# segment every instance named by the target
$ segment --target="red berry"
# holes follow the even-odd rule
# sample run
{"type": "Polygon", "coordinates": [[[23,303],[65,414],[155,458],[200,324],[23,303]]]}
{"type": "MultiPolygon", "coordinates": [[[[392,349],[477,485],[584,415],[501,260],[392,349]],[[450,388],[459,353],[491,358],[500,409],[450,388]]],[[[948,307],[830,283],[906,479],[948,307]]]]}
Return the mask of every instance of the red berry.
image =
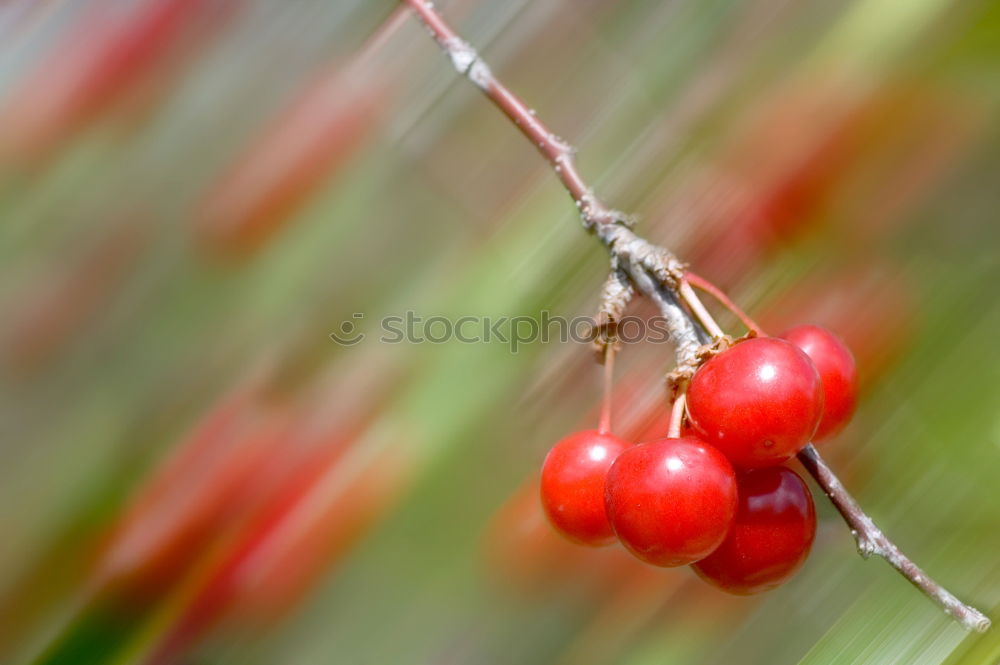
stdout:
{"type": "Polygon", "coordinates": [[[541,500],[547,516],[555,528],[568,538],[581,544],[598,546],[613,543],[614,535],[606,514],[604,502],[605,481],[608,470],[617,457],[628,447],[628,443],[609,433],[587,430],[572,434],[559,441],[549,452],[543,464],[541,476],[541,500]]]}
{"type": "Polygon", "coordinates": [[[787,581],[804,563],[814,538],[816,521],[814,505],[806,485],[794,471],[780,466],[743,472],[737,476],[739,503],[734,522],[722,544],[710,555],[693,565],[694,570],[705,580],[726,591],[739,595],[747,595],[772,589],[787,581]]]}
{"type": "Polygon", "coordinates": [[[819,372],[824,391],[824,410],[819,426],[813,438],[819,440],[835,435],[847,424],[854,412],[857,398],[857,370],[853,354],[843,341],[829,330],[815,325],[801,325],[787,331],[780,336],[796,345],[808,355],[819,372]]]}
{"type": "Polygon", "coordinates": [[[615,532],[626,548],[639,558],[651,564],[668,567],[689,564],[710,554],[722,541],[732,521],[737,501],[735,474],[728,460],[718,450],[696,438],[662,439],[630,448],[620,455],[609,471],[606,486],[607,513],[615,532]]]}
{"type": "Polygon", "coordinates": [[[701,438],[720,449],[735,466],[753,468],[779,464],[795,454],[811,440],[823,413],[823,396],[821,378],[809,357],[792,343],[778,338],[762,337],[741,342],[706,362],[692,378],[687,394],[687,408],[694,428],[701,438]]]}

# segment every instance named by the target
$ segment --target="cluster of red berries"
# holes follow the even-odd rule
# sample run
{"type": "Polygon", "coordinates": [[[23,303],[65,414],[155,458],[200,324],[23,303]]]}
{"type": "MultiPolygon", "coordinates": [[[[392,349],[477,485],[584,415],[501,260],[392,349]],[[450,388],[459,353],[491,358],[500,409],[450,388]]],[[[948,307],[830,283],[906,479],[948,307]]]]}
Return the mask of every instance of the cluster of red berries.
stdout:
{"type": "Polygon", "coordinates": [[[704,363],[692,377],[686,393],[687,422],[682,436],[632,445],[610,433],[591,430],[574,433],[554,445],[542,468],[541,497],[546,513],[556,529],[577,543],[595,546],[610,544],[617,538],[636,558],[666,568],[690,564],[702,578],[731,593],[748,594],[775,588],[794,574],[807,557],[815,532],[815,510],[807,486],[795,472],[781,465],[813,440],[825,439],[839,431],[852,416],[856,399],[856,369],[852,354],[834,334],[817,326],[799,326],[778,337],[754,337],[738,343],[704,363]]]}

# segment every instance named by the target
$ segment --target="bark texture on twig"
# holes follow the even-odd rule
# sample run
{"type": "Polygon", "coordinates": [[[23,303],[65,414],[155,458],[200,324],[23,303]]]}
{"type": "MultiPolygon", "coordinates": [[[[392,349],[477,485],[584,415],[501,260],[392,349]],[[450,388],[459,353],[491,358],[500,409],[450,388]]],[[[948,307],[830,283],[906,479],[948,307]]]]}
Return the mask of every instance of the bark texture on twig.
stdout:
{"type": "Polygon", "coordinates": [[[962,602],[946,589],[931,578],[892,542],[863,510],[811,444],[798,454],[798,459],[815,479],[848,525],[856,541],[858,551],[863,558],[875,555],[883,558],[912,584],[935,602],[946,612],[962,624],[967,629],[983,632],[990,628],[991,620],[976,609],[962,602]]]}
{"type": "Polygon", "coordinates": [[[612,256],[610,273],[602,288],[599,308],[595,320],[594,348],[599,362],[604,362],[609,344],[614,344],[618,325],[624,317],[624,313],[628,305],[635,296],[635,290],[627,273],[618,265],[618,261],[612,256]]]}
{"type": "MultiPolygon", "coordinates": [[[[633,288],[654,302],[667,323],[676,346],[677,366],[672,374],[680,382],[697,368],[703,347],[713,339],[693,312],[709,319],[693,291],[684,287],[685,267],[672,253],[645,240],[631,230],[629,217],[601,202],[580,175],[574,158],[575,150],[550,130],[527,105],[501,82],[473,48],[454,31],[430,2],[423,0],[403,0],[420,19],[449,58],[456,70],[474,83],[513,123],[547,160],[575,203],[584,226],[604,244],[612,258],[612,275],[605,287],[602,308],[606,315],[618,316],[632,296],[620,279],[625,275],[633,288]]],[[[968,629],[986,631],[991,621],[979,611],[963,603],[931,579],[893,544],[864,512],[811,444],[798,455],[800,460],[846,521],[857,541],[859,552],[865,557],[875,554],[881,556],[913,584],[968,629]]],[[[717,340],[721,331],[713,330],[717,340]]]]}

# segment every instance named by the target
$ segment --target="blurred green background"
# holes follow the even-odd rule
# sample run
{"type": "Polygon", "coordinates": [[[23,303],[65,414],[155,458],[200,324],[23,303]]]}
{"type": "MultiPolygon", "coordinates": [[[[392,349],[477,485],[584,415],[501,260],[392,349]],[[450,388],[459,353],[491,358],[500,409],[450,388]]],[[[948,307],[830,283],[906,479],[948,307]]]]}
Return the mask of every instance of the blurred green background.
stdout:
{"type": "MultiPolygon", "coordinates": [[[[385,316],[590,316],[607,269],[604,251],[581,230],[573,205],[533,148],[449,64],[423,29],[392,2],[227,0],[9,1],[0,5],[0,502],[0,661],[15,663],[545,663],[572,664],[997,663],[1000,632],[969,636],[883,563],[859,559],[847,529],[820,495],[817,541],[805,569],[785,587],[757,598],[728,597],[683,570],[655,570],[632,561],[619,549],[590,551],[561,542],[543,521],[536,500],[537,470],[548,447],[567,432],[595,423],[601,376],[585,344],[534,342],[513,353],[504,343],[381,344],[379,323],[385,316]],[[368,336],[352,347],[331,340],[346,321],[368,336]]],[[[611,204],[639,215],[639,231],[671,248],[774,330],[800,321],[826,324],[848,339],[862,367],[864,397],[855,422],[823,451],[862,504],[907,553],[953,592],[996,618],[1000,599],[1000,436],[997,184],[1000,177],[1000,2],[927,0],[542,0],[446,0],[437,4],[506,82],[579,151],[580,168],[611,204]]],[[[669,346],[637,343],[621,353],[615,388],[615,429],[636,441],[665,434],[669,346]]]]}

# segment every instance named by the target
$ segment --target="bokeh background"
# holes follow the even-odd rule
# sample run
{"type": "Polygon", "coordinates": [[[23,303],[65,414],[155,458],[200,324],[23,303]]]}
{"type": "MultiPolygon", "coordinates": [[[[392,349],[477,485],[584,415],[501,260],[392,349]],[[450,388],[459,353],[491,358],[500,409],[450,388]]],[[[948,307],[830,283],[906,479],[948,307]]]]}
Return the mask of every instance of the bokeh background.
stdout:
{"type": "MultiPolygon", "coordinates": [[[[536,500],[537,470],[548,446],[570,430],[595,424],[601,376],[584,344],[532,343],[512,354],[506,344],[382,344],[378,321],[385,316],[588,316],[607,270],[603,250],[582,232],[572,204],[529,144],[445,60],[427,34],[392,2],[231,0],[5,1],[0,14],[0,663],[375,664],[984,663],[1000,659],[1000,630],[969,636],[881,562],[859,559],[844,525],[820,496],[818,538],[807,566],[789,585],[759,598],[732,598],[699,582],[689,571],[645,568],[617,548],[589,550],[563,543],[542,520],[536,500]],[[370,335],[351,348],[332,342],[343,321],[370,335]]],[[[864,398],[854,424],[823,450],[851,490],[904,550],[960,596],[1000,619],[1000,306],[1000,231],[996,223],[1000,169],[1000,2],[970,0],[442,0],[438,5],[510,85],[579,150],[581,169],[612,205],[638,214],[641,232],[669,246],[775,330],[797,321],[827,324],[849,340],[862,367],[864,398]]],[[[673,355],[666,345],[630,345],[621,353],[615,387],[614,429],[639,441],[666,433],[663,381],[673,355]]]]}

